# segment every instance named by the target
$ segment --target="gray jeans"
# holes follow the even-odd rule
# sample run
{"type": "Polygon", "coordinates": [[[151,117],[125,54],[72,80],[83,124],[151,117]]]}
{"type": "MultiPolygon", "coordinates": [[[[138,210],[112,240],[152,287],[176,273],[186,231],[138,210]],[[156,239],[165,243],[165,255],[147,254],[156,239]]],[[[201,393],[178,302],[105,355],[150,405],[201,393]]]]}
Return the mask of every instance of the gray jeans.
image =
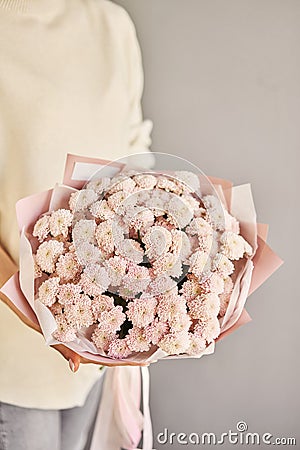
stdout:
{"type": "Polygon", "coordinates": [[[94,423],[101,396],[104,375],[97,381],[91,390],[83,406],[60,410],[48,410],[24,408],[0,402],[0,450],[89,450],[94,423]]]}

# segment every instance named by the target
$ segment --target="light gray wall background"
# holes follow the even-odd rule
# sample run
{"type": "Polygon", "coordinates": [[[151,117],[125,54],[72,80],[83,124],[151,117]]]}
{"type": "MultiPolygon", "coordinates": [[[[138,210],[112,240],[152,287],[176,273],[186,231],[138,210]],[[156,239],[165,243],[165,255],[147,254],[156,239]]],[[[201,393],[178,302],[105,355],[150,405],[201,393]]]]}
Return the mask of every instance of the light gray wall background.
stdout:
{"type": "MultiPolygon", "coordinates": [[[[247,308],[254,320],[217,344],[215,355],[196,360],[163,361],[151,366],[151,407],[155,436],[166,427],[172,432],[224,432],[234,428],[238,420],[245,420],[251,432],[269,432],[278,437],[296,437],[300,449],[299,414],[299,260],[298,256],[299,240],[299,174],[300,60],[299,56],[300,36],[300,0],[116,0],[125,7],[135,22],[143,54],[145,75],[144,116],[154,121],[152,149],[182,156],[196,164],[207,174],[230,178],[237,184],[248,182],[252,184],[259,221],[270,224],[269,242],[286,262],[257,292],[248,299],[247,308]]],[[[156,449],[194,448],[197,446],[165,445],[154,444],[156,449]]],[[[224,444],[221,448],[233,448],[224,444]]]]}

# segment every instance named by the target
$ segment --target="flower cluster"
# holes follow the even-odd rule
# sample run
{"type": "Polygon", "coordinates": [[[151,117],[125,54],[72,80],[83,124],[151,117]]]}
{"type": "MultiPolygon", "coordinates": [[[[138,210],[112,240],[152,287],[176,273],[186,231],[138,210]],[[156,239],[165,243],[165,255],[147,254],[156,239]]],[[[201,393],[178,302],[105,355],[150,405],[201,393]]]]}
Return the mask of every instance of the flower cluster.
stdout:
{"type": "Polygon", "coordinates": [[[99,353],[107,355],[112,358],[125,358],[136,352],[146,352],[160,348],[169,355],[187,354],[198,355],[220,335],[220,323],[227,310],[234,284],[232,279],[237,261],[252,256],[252,248],[240,234],[239,223],[226,209],[216,195],[202,195],[198,176],[189,172],[175,172],[166,174],[155,172],[141,173],[134,171],[124,171],[112,178],[103,178],[89,182],[83,189],[70,194],[69,209],[60,209],[42,216],[34,225],[33,235],[39,242],[35,256],[36,297],[52,312],[57,324],[57,329],[53,335],[59,342],[69,342],[83,335],[90,339],[99,353]]]}

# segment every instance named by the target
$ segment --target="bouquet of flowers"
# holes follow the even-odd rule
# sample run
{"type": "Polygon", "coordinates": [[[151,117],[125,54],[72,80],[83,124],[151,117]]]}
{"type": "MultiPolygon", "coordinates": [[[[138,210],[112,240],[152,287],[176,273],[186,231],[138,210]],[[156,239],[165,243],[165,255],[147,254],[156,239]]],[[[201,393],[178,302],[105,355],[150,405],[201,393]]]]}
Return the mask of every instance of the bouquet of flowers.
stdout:
{"type": "Polygon", "coordinates": [[[111,163],[68,155],[64,185],[56,185],[53,190],[21,200],[17,205],[18,217],[21,231],[20,270],[2,289],[26,315],[37,318],[48,345],[63,343],[84,356],[99,362],[138,361],[151,362],[162,358],[197,357],[214,352],[214,342],[249,319],[244,307],[247,296],[279,266],[282,261],[265,245],[266,228],[258,225],[249,185],[233,188],[231,183],[218,179],[209,179],[202,174],[191,171],[138,170],[122,163],[111,163]],[[91,170],[89,174],[80,174],[80,163],[82,171],[91,170]]]}

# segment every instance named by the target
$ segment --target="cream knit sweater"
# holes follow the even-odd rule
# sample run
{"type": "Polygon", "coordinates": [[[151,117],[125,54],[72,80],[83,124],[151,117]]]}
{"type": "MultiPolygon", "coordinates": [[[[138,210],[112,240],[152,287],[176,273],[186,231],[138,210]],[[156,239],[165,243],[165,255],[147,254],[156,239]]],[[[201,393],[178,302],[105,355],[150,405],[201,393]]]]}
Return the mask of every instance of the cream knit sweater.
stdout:
{"type": "MultiPolygon", "coordinates": [[[[141,55],[133,23],[124,9],[107,0],[0,0],[0,243],[17,261],[18,249],[18,234],[15,217],[15,203],[20,198],[51,187],[61,180],[66,152],[112,159],[131,153],[148,151],[150,143],[151,121],[143,121],[140,102],[143,88],[143,77],[141,55]]],[[[65,360],[54,350],[45,346],[42,336],[26,326],[0,301],[0,401],[23,406],[49,409],[66,408],[82,405],[92,385],[101,373],[97,365],[83,365],[75,375],[70,371],[65,360]]]]}

